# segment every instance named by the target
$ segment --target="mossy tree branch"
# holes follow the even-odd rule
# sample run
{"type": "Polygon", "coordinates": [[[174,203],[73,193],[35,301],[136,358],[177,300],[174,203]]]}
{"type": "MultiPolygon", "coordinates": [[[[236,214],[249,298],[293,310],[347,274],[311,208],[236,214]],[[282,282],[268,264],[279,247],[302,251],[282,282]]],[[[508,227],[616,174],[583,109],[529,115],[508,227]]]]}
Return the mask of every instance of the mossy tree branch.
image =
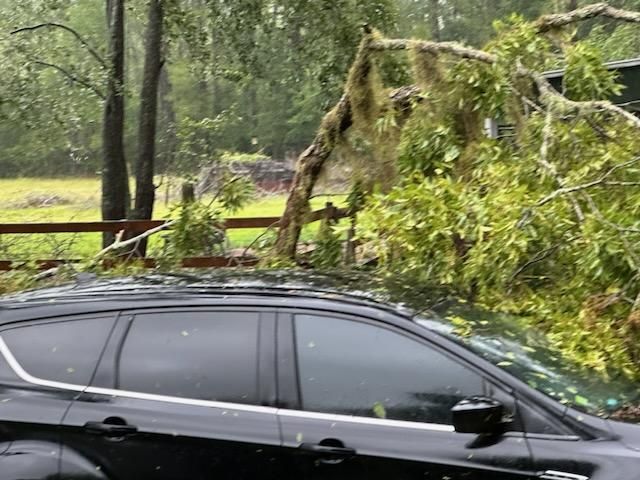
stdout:
{"type": "MultiPolygon", "coordinates": [[[[308,201],[319,176],[338,141],[354,123],[354,116],[362,111],[358,103],[364,93],[357,90],[368,86],[366,76],[373,70],[369,55],[374,52],[410,51],[435,55],[447,55],[463,60],[479,62],[488,65],[494,65],[500,60],[492,53],[467,47],[454,42],[437,42],[402,39],[391,39],[377,38],[371,31],[367,31],[356,56],[343,95],[338,103],[324,118],[319,131],[311,145],[299,156],[296,173],[280,226],[275,247],[275,256],[283,258],[295,258],[297,244],[308,206],[308,201]]],[[[621,117],[634,126],[640,128],[640,119],[623,109],[607,101],[572,101],[554,89],[543,75],[516,64],[513,71],[514,80],[523,77],[537,87],[540,102],[550,111],[571,114],[607,113],[616,117],[621,117]]],[[[632,12],[613,8],[602,2],[565,13],[543,16],[533,24],[540,35],[560,28],[598,17],[603,17],[625,22],[640,23],[640,12],[632,12]]],[[[421,93],[417,87],[412,87],[411,95],[415,98],[421,93]]],[[[398,91],[391,94],[392,105],[399,107],[394,98],[398,91]]]]}

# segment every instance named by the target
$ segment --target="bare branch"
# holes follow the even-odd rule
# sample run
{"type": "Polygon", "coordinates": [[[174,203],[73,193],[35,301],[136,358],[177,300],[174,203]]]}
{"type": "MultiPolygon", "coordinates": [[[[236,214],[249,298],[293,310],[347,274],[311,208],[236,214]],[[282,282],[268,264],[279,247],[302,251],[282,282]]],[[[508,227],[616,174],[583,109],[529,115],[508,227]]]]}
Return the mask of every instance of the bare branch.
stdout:
{"type": "Polygon", "coordinates": [[[608,101],[574,101],[570,100],[553,88],[549,81],[542,74],[520,67],[518,70],[518,75],[530,78],[534,81],[540,92],[540,98],[542,102],[548,105],[554,101],[561,103],[565,109],[586,113],[599,113],[606,112],[615,116],[620,116],[636,127],[640,129],[640,119],[631,113],[618,106],[615,105],[608,101]]]}
{"type": "Polygon", "coordinates": [[[102,92],[88,81],[80,78],[62,67],[54,64],[38,60],[32,60],[32,63],[45,67],[54,69],[63,74],[67,78],[72,81],[90,90],[100,98],[100,99],[105,100],[106,98],[103,92],[102,92]]]}
{"type": "Polygon", "coordinates": [[[492,64],[497,61],[497,57],[486,52],[466,47],[458,43],[452,42],[436,42],[412,40],[400,39],[385,39],[373,41],[369,46],[370,49],[376,51],[390,51],[413,50],[425,53],[438,54],[450,54],[462,58],[479,61],[488,64],[492,64]]]}
{"type": "Polygon", "coordinates": [[[111,252],[131,246],[137,246],[142,240],[171,227],[176,223],[176,220],[172,220],[152,229],[148,230],[141,234],[123,241],[124,231],[119,232],[113,243],[99,252],[93,259],[93,264],[95,264],[111,252]]]}
{"type": "MultiPolygon", "coordinates": [[[[542,101],[547,105],[554,100],[560,102],[566,110],[589,113],[607,112],[613,115],[621,117],[640,129],[640,119],[626,110],[607,101],[597,101],[579,102],[570,100],[554,89],[544,75],[519,66],[516,71],[516,75],[528,78],[534,82],[540,91],[542,101]]],[[[498,59],[495,55],[479,50],[466,47],[455,42],[435,42],[399,39],[387,39],[372,41],[369,48],[375,51],[387,51],[414,50],[434,54],[448,54],[461,58],[476,61],[490,65],[497,63],[498,59]]],[[[633,11],[627,13],[636,15],[633,11]]],[[[640,17],[640,13],[636,14],[640,17]]]]}
{"type": "Polygon", "coordinates": [[[640,23],[640,13],[617,9],[610,6],[606,3],[596,3],[598,4],[589,5],[570,12],[557,14],[546,15],[540,18],[536,23],[537,30],[541,33],[598,17],[604,17],[616,20],[633,23],[640,23]]]}
{"type": "Polygon", "coordinates": [[[35,31],[44,28],[58,28],[66,31],[72,34],[89,52],[100,64],[105,69],[107,69],[107,64],[95,48],[92,47],[75,29],[63,24],[49,22],[36,25],[20,28],[10,32],[11,36],[19,33],[35,31]]]}
{"type": "MultiPolygon", "coordinates": [[[[540,149],[540,154],[538,158],[538,162],[554,179],[562,191],[565,187],[565,179],[560,174],[555,166],[548,161],[548,154],[549,146],[552,140],[553,134],[552,127],[553,111],[550,107],[547,112],[545,123],[543,130],[543,140],[540,149]]],[[[576,214],[577,219],[581,224],[584,220],[584,214],[575,196],[569,194],[569,200],[576,214]]]]}
{"type": "Polygon", "coordinates": [[[606,186],[618,186],[625,187],[636,186],[640,186],[640,182],[636,182],[616,181],[608,181],[603,183],[606,186]]]}
{"type": "Polygon", "coordinates": [[[630,166],[640,161],[640,156],[627,162],[614,166],[596,180],[584,184],[571,187],[565,187],[558,189],[541,200],[535,205],[538,207],[542,206],[562,195],[573,193],[580,191],[589,189],[598,186],[636,186],[640,185],[640,182],[627,182],[607,181],[608,178],[614,173],[619,170],[630,166]]]}
{"type": "Polygon", "coordinates": [[[581,237],[575,236],[566,240],[565,244],[561,243],[558,243],[547,248],[541,251],[536,253],[532,258],[517,269],[511,276],[509,282],[510,284],[514,282],[516,278],[526,271],[530,267],[544,261],[550,257],[558,251],[563,245],[572,243],[581,237]]]}

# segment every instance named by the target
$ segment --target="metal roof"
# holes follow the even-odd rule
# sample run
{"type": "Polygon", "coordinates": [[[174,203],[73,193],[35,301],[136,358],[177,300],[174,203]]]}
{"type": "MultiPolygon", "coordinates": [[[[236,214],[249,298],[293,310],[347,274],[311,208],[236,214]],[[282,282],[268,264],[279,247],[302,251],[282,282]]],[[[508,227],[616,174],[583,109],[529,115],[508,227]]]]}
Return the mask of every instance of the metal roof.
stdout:
{"type": "MultiPolygon", "coordinates": [[[[615,104],[625,107],[631,111],[637,111],[637,107],[640,103],[640,57],[610,62],[603,64],[610,70],[617,71],[618,75],[617,82],[624,87],[621,93],[617,95],[613,95],[609,100],[615,104]]],[[[556,90],[563,91],[564,68],[545,72],[545,76],[556,90]]]]}
{"type": "MultiPolygon", "coordinates": [[[[640,66],[640,57],[636,58],[622,60],[604,63],[609,70],[614,70],[638,67],[640,66]]],[[[558,78],[562,77],[565,73],[565,69],[558,69],[549,71],[543,73],[545,77],[549,79],[558,78]]]]}

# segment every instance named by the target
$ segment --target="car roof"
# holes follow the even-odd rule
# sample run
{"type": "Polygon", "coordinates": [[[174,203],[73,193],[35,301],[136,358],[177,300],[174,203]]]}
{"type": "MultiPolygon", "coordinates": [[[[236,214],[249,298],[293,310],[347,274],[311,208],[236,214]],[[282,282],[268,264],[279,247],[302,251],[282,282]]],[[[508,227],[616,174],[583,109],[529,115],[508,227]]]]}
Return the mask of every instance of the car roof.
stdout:
{"type": "Polygon", "coordinates": [[[27,291],[0,298],[0,318],[3,312],[40,308],[45,306],[49,309],[62,305],[68,306],[87,302],[118,301],[128,304],[143,300],[187,299],[236,296],[253,297],[296,297],[327,300],[389,310],[409,317],[430,309],[452,297],[443,287],[416,287],[414,282],[404,282],[393,276],[375,276],[367,272],[347,272],[338,271],[321,273],[297,270],[228,269],[205,273],[174,273],[152,274],[123,277],[110,277],[80,276],[76,281],[53,287],[27,291]]]}

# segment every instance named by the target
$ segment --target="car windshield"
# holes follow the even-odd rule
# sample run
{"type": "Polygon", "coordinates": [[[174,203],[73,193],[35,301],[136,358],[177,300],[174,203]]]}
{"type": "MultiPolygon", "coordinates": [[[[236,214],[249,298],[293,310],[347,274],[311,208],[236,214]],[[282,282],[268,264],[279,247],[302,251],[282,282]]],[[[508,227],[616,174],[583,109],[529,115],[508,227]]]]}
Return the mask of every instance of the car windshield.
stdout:
{"type": "Polygon", "coordinates": [[[621,373],[609,371],[605,372],[585,369],[567,359],[554,347],[548,337],[534,328],[522,317],[487,311],[456,302],[443,305],[432,312],[417,319],[418,323],[449,337],[546,395],[562,403],[590,414],[626,421],[640,422],[640,387],[621,373]]]}

